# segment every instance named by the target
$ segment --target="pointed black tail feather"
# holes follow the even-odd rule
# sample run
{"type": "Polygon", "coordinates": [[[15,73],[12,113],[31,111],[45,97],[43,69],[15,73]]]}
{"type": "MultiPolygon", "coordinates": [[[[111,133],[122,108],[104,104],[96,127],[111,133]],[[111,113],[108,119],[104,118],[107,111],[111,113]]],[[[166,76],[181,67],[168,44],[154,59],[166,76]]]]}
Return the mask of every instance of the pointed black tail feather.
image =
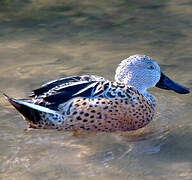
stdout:
{"type": "Polygon", "coordinates": [[[34,125],[38,123],[40,120],[40,118],[39,111],[35,109],[31,108],[24,104],[20,103],[19,102],[19,101],[13,98],[11,98],[7,95],[3,93],[3,94],[10,103],[10,104],[14,106],[16,110],[20,112],[26,119],[28,121],[31,123],[35,124],[34,125]]]}

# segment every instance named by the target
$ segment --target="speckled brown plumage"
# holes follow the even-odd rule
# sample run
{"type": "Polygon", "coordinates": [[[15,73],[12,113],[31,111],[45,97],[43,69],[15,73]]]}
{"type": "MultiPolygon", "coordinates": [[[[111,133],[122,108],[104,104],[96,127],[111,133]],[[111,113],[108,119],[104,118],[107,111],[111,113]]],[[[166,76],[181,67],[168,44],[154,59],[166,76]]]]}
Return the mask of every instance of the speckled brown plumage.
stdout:
{"type": "MultiPolygon", "coordinates": [[[[125,85],[121,83],[112,83],[108,81],[102,81],[95,84],[94,85],[99,93],[95,96],[89,97],[75,97],[66,102],[59,104],[57,110],[62,116],[62,118],[58,120],[57,118],[54,119],[52,115],[47,113],[40,112],[41,121],[35,124],[35,128],[51,128],[55,129],[76,130],[99,131],[109,131],[122,130],[120,131],[134,130],[143,127],[149,123],[152,119],[154,112],[154,108],[152,104],[147,101],[145,97],[138,92],[134,87],[130,87],[125,85]],[[107,88],[103,87],[107,85],[107,88]]],[[[36,100],[38,99],[36,96],[36,100]]],[[[41,101],[42,104],[42,98],[41,101]]]]}
{"type": "Polygon", "coordinates": [[[82,98],[81,97],[75,98],[71,105],[71,106],[67,113],[62,112],[66,118],[69,122],[64,123],[60,128],[69,129],[78,129],[96,131],[109,131],[120,130],[124,131],[129,130],[135,130],[144,126],[150,122],[153,116],[154,111],[150,104],[140,96],[138,96],[138,103],[132,103],[130,99],[112,99],[100,98],[96,99],[82,98]]]}

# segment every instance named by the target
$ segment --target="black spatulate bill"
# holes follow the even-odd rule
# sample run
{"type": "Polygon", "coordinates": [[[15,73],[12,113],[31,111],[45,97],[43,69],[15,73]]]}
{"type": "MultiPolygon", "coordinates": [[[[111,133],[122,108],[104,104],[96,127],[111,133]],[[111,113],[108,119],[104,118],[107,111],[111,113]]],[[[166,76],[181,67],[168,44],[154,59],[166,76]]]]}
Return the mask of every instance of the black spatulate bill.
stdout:
{"type": "Polygon", "coordinates": [[[161,77],[159,81],[156,85],[156,87],[168,90],[172,90],[176,92],[177,93],[182,94],[186,94],[190,93],[189,89],[182,86],[178,84],[166,76],[161,72],[161,77]]]}

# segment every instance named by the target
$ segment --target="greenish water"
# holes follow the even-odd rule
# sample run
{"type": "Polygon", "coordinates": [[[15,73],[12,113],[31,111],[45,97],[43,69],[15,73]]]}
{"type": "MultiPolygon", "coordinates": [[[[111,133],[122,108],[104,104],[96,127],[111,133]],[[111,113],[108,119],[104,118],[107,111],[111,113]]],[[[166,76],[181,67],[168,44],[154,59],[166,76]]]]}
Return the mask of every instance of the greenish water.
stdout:
{"type": "MultiPolygon", "coordinates": [[[[12,0],[0,0],[0,90],[14,97],[26,97],[32,89],[36,88],[44,82],[58,78],[78,74],[97,74],[113,80],[115,68],[121,60],[133,54],[145,54],[154,58],[160,65],[162,69],[167,75],[181,84],[191,88],[192,84],[192,4],[190,0],[175,0],[163,1],[153,0],[147,1],[135,0],[87,1],[67,0],[32,0],[28,1],[12,0]]],[[[92,179],[111,180],[115,179],[146,180],[181,180],[192,180],[192,115],[191,110],[192,106],[191,95],[181,95],[155,88],[150,91],[158,99],[158,106],[156,116],[153,122],[146,127],[135,132],[119,133],[90,133],[74,134],[69,132],[46,130],[26,130],[27,124],[17,112],[0,95],[0,179],[30,179],[70,179],[79,180],[92,179]]]]}

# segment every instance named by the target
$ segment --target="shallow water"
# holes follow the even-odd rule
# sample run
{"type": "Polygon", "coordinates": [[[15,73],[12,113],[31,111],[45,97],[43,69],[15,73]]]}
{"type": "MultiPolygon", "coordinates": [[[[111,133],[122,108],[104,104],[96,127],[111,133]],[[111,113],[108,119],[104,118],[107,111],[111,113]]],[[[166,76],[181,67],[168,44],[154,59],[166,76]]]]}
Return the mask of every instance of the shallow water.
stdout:
{"type": "MultiPolygon", "coordinates": [[[[0,90],[14,97],[26,97],[32,89],[36,88],[47,81],[62,77],[78,74],[99,74],[113,81],[115,67],[121,60],[133,54],[139,53],[151,56],[159,63],[164,72],[179,83],[191,88],[192,84],[192,53],[191,49],[192,45],[192,3],[188,0],[178,1],[180,0],[159,1],[155,0],[147,1],[132,0],[91,1],[34,0],[28,1],[6,0],[0,2],[0,90]]],[[[150,91],[158,99],[158,106],[156,116],[153,122],[146,127],[134,132],[118,133],[77,133],[47,130],[26,130],[27,124],[6,101],[1,95],[0,97],[0,179],[85,179],[131,179],[158,180],[162,179],[169,180],[192,179],[192,118],[191,110],[192,106],[191,95],[181,95],[154,88],[150,91]]]]}

